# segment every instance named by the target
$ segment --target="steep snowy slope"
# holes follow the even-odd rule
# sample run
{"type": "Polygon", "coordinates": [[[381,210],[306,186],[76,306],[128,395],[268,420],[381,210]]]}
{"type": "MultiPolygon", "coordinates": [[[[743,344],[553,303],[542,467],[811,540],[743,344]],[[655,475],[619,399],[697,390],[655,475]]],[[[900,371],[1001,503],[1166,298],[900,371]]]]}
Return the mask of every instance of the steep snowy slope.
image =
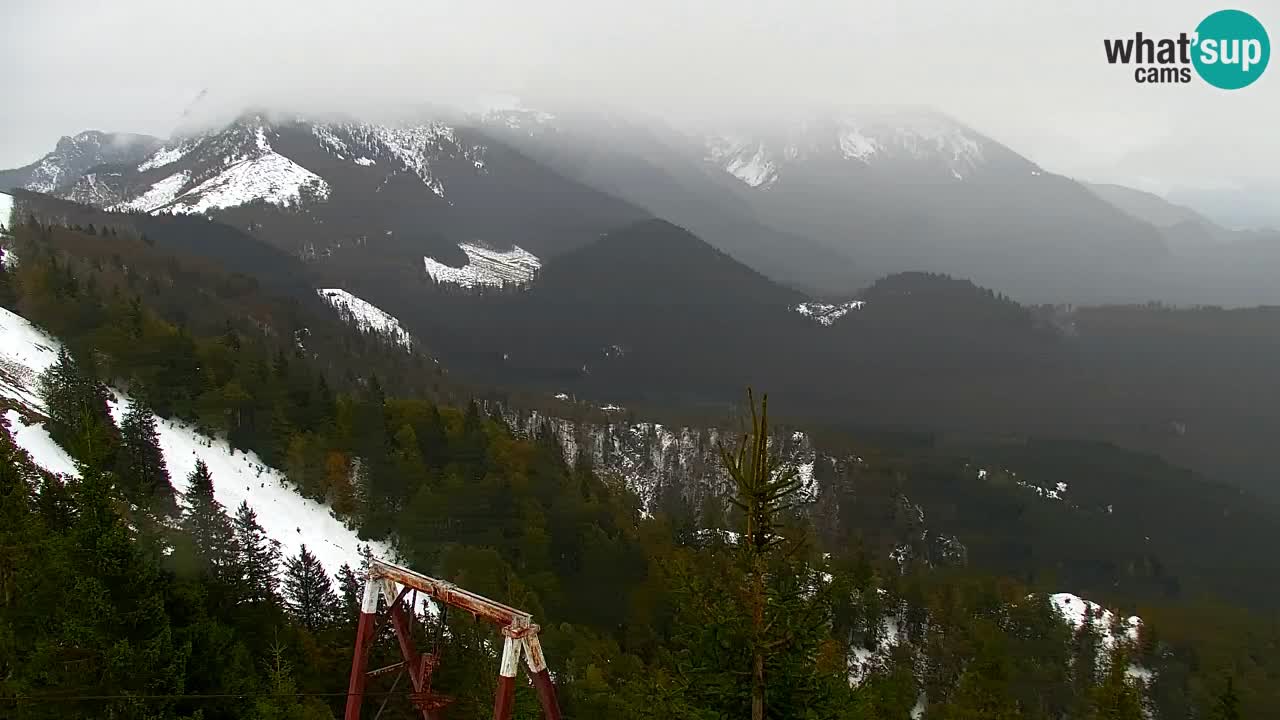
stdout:
{"type": "MultiPolygon", "coordinates": [[[[244,500],[254,509],[267,534],[281,543],[285,553],[293,556],[304,543],[332,574],[345,562],[357,567],[361,559],[359,549],[363,542],[331,514],[328,507],[297,495],[279,470],[264,465],[256,454],[231,451],[224,442],[204,436],[183,422],[156,418],[159,440],[175,490],[185,492],[187,475],[194,469],[197,459],[206,462],[213,477],[216,498],[231,512],[244,500]]],[[[29,453],[37,464],[55,473],[78,474],[73,460],[50,439],[40,422],[43,405],[35,389],[37,376],[56,360],[59,343],[13,312],[0,308],[0,402],[11,407],[4,413],[17,443],[29,453]]],[[[129,403],[128,397],[117,391],[110,408],[118,423],[129,403]]],[[[383,542],[367,543],[376,556],[393,557],[392,549],[383,542]]]]}
{"type": "Polygon", "coordinates": [[[370,303],[342,289],[317,289],[317,294],[333,307],[349,322],[365,331],[388,336],[407,349],[412,347],[412,337],[401,325],[398,319],[370,303]]]}

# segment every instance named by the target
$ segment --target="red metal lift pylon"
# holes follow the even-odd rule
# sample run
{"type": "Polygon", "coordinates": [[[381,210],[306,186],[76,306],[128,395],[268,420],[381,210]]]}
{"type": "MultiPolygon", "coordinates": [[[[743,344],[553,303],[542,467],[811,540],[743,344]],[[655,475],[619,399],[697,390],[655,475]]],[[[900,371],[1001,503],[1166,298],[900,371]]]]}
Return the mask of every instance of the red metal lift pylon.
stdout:
{"type": "Polygon", "coordinates": [[[562,720],[553,682],[545,662],[538,636],[539,626],[533,623],[531,615],[458,587],[451,583],[426,576],[384,561],[372,559],[368,570],[356,638],[344,720],[359,720],[367,677],[402,668],[408,672],[413,689],[410,698],[426,720],[436,720],[436,713],[447,703],[447,699],[432,692],[430,679],[439,660],[434,654],[420,654],[413,644],[410,625],[411,616],[404,608],[403,601],[410,591],[421,592],[438,603],[464,611],[498,626],[504,639],[493,713],[493,720],[510,720],[513,711],[516,676],[522,654],[547,720],[562,720]],[[370,672],[367,668],[369,651],[375,634],[375,623],[380,593],[386,599],[388,612],[403,658],[402,663],[370,672]]]}

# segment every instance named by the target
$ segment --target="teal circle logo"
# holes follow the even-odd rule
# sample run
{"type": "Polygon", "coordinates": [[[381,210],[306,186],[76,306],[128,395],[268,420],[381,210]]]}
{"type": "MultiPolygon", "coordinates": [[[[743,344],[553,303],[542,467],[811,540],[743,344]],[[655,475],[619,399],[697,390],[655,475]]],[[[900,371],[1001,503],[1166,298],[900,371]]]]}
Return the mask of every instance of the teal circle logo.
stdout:
{"type": "Polygon", "coordinates": [[[1192,60],[1197,73],[1209,84],[1222,89],[1233,90],[1248,86],[1260,77],[1268,64],[1270,51],[1269,38],[1263,25],[1249,13],[1234,9],[1215,12],[1204,19],[1196,28],[1197,37],[1192,60]]]}

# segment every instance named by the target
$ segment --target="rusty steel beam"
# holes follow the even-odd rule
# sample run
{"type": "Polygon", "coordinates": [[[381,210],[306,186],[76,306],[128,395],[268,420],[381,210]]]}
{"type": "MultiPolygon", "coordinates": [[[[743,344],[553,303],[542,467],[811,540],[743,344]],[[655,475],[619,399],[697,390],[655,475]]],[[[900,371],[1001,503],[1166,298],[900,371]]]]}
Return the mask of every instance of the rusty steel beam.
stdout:
{"type": "Polygon", "coordinates": [[[561,720],[561,713],[555,688],[545,661],[537,632],[537,626],[533,626],[533,631],[523,637],[522,641],[525,653],[525,659],[546,720],[561,720]]]}
{"type": "Polygon", "coordinates": [[[514,708],[515,678],[519,667],[520,653],[523,645],[523,641],[510,635],[505,635],[503,652],[497,686],[495,690],[495,698],[493,714],[493,720],[511,720],[514,708]]]}
{"type": "Polygon", "coordinates": [[[378,595],[378,586],[374,578],[370,577],[366,580],[359,619],[346,705],[344,716],[344,720],[359,720],[367,676],[366,672],[369,649],[376,634],[374,630],[378,595]]]}
{"type": "Polygon", "coordinates": [[[405,667],[406,663],[402,661],[367,672],[367,677],[371,678],[380,676],[405,667]]]}
{"type": "Polygon", "coordinates": [[[470,613],[477,617],[500,626],[528,626],[533,622],[530,614],[458,587],[452,583],[423,575],[397,565],[375,559],[370,562],[369,576],[382,578],[425,593],[434,600],[470,613]]]}
{"type": "Polygon", "coordinates": [[[522,655],[547,720],[561,720],[561,713],[552,678],[546,665],[538,635],[540,628],[532,622],[532,615],[454,585],[375,558],[369,563],[344,720],[359,720],[365,684],[368,677],[384,674],[398,668],[407,669],[413,689],[409,696],[412,703],[428,720],[451,700],[431,692],[431,678],[439,659],[433,654],[419,654],[413,644],[411,619],[402,603],[410,591],[422,592],[435,601],[470,613],[500,627],[504,642],[493,712],[493,720],[510,720],[514,711],[516,678],[522,655]],[[404,661],[370,672],[366,672],[368,652],[376,634],[374,621],[377,611],[379,592],[386,598],[388,612],[404,661]]]}

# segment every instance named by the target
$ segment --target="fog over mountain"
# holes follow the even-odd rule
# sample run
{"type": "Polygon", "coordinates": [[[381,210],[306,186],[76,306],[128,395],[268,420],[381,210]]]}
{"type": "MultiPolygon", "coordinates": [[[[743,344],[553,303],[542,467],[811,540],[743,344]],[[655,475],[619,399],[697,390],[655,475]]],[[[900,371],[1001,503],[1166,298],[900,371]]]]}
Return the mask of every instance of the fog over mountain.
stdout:
{"type": "Polygon", "coordinates": [[[71,0],[6,2],[0,32],[0,63],[6,70],[7,107],[0,111],[0,167],[21,166],[38,158],[61,137],[92,128],[168,135],[201,91],[210,91],[203,106],[235,112],[250,104],[367,114],[407,109],[424,102],[469,101],[486,92],[639,110],[682,123],[784,112],[811,104],[927,104],[954,116],[1057,173],[1162,192],[1174,188],[1231,187],[1272,177],[1280,158],[1280,147],[1268,141],[1269,125],[1280,109],[1274,72],[1243,92],[1225,93],[1201,84],[1138,87],[1126,68],[1106,65],[1101,39],[1143,33],[1158,36],[1193,30],[1208,9],[1192,1],[1109,3],[1097,1],[1031,6],[1015,0],[897,3],[700,3],[590,4],[554,0],[534,5],[498,0],[458,4],[393,1],[371,7],[333,2],[223,2],[213,13],[151,0],[104,5],[71,0]]]}

